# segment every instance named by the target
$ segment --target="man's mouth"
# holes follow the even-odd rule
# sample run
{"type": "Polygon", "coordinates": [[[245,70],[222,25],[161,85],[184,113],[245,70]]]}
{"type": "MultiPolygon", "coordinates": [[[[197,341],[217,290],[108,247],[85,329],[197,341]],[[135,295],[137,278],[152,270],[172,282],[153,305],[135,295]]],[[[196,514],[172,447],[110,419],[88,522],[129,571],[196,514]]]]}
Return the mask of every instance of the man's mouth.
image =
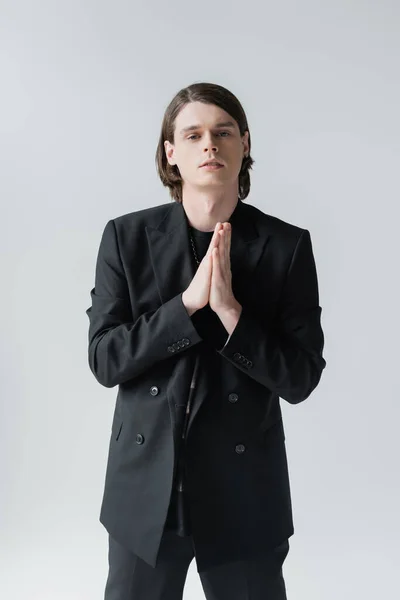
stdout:
{"type": "Polygon", "coordinates": [[[208,170],[217,170],[223,167],[224,166],[220,164],[215,162],[211,162],[202,166],[201,168],[208,170]]]}

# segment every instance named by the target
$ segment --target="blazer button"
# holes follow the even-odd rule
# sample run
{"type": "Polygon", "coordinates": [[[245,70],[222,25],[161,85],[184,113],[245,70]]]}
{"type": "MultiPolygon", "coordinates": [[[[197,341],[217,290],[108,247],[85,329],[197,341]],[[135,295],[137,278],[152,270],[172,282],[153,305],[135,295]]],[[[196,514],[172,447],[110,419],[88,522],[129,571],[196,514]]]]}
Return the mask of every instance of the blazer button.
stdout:
{"type": "Polygon", "coordinates": [[[174,353],[175,352],[175,348],[172,346],[168,346],[168,348],[167,348],[170,353],[174,353]]]}
{"type": "Polygon", "coordinates": [[[235,353],[233,357],[235,359],[233,360],[239,361],[240,361],[240,360],[242,356],[240,353],[235,353]]]}
{"type": "Polygon", "coordinates": [[[142,444],[144,440],[144,438],[142,434],[137,434],[136,437],[136,443],[138,444],[142,444]]]}
{"type": "Polygon", "coordinates": [[[230,402],[233,403],[237,402],[238,398],[238,395],[236,393],[232,393],[228,395],[230,396],[228,397],[230,402]]]}
{"type": "Polygon", "coordinates": [[[152,386],[150,389],[150,393],[152,396],[156,396],[159,392],[159,388],[156,386],[152,386]]]}
{"type": "Polygon", "coordinates": [[[190,344],[190,340],[187,338],[183,338],[182,340],[185,346],[189,345],[190,344]]]}
{"type": "Polygon", "coordinates": [[[243,453],[245,450],[245,446],[242,444],[238,444],[235,449],[235,451],[239,454],[243,453]]]}

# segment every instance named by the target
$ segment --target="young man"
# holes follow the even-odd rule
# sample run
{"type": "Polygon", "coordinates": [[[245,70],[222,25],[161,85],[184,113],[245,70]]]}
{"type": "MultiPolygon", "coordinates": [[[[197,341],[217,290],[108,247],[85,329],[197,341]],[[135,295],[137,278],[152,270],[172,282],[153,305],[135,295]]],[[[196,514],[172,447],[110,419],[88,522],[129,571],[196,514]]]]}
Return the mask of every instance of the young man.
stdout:
{"type": "Polygon", "coordinates": [[[282,566],[289,550],[288,538],[294,533],[285,443],[280,397],[293,405],[305,400],[318,385],[325,365],[316,270],[309,231],[283,221],[243,202],[250,190],[251,142],[247,119],[238,98],[221,86],[199,82],[179,91],[165,112],[156,158],[159,175],[174,201],[108,220],[99,247],[89,320],[89,365],[98,382],[107,387],[119,386],[113,420],[100,520],[109,533],[109,570],[104,600],[181,600],[188,568],[194,556],[206,598],[216,600],[262,599],[285,600],[286,594],[282,566]]]}

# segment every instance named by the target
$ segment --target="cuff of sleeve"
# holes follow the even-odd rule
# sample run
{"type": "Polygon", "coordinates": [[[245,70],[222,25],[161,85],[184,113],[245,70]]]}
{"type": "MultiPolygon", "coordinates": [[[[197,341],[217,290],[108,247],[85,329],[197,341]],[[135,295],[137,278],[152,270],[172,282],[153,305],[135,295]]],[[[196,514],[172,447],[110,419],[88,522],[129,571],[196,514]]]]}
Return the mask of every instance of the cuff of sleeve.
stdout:
{"type": "Polygon", "coordinates": [[[192,346],[202,341],[202,339],[195,327],[190,317],[182,300],[182,292],[165,303],[163,306],[166,312],[166,316],[170,337],[169,344],[173,345],[182,341],[183,340],[188,340],[182,348],[186,348],[188,345],[192,346]]]}
{"type": "Polygon", "coordinates": [[[224,348],[225,348],[229,341],[232,335],[232,332],[229,336],[228,334],[228,337],[224,345],[221,349],[220,351],[224,348]]]}
{"type": "Polygon", "coordinates": [[[248,362],[252,365],[252,361],[243,356],[244,353],[248,354],[250,349],[249,346],[249,335],[254,325],[250,315],[246,307],[242,306],[240,316],[235,328],[229,336],[224,346],[218,352],[230,360],[237,362],[242,359],[248,362]]]}

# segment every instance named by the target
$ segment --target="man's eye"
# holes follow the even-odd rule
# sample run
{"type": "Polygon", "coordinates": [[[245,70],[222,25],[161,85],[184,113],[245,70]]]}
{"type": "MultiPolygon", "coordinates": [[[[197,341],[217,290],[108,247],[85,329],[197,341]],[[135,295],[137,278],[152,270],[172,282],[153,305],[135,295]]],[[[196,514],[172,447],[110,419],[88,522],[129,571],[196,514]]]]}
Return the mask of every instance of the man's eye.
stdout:
{"type": "MultiPolygon", "coordinates": [[[[222,131],[221,133],[220,131],[218,135],[225,134],[229,136],[230,134],[230,133],[226,131],[222,131]]],[[[194,138],[195,137],[197,136],[194,134],[188,137],[189,140],[194,138]]]]}

